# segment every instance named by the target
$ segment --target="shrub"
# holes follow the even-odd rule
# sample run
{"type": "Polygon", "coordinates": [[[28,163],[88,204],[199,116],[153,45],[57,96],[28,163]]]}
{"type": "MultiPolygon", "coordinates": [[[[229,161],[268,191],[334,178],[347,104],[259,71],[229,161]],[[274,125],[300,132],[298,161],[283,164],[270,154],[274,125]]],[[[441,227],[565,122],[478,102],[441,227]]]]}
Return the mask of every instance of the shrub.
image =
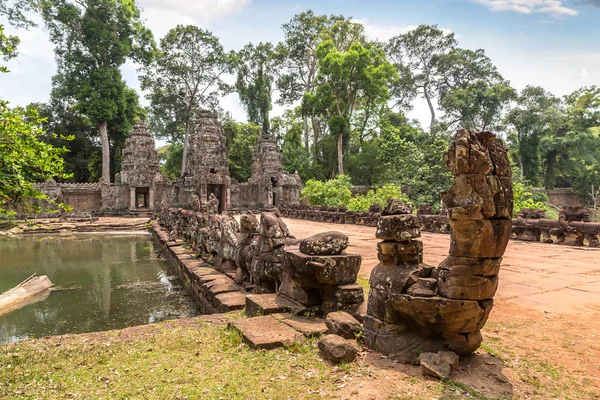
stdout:
{"type": "Polygon", "coordinates": [[[312,205],[323,205],[336,207],[339,206],[347,205],[352,196],[350,190],[352,186],[349,177],[345,175],[340,175],[335,178],[325,181],[326,182],[312,179],[307,181],[301,192],[303,199],[307,199],[312,205]]]}
{"type": "Polygon", "coordinates": [[[533,193],[530,188],[519,182],[514,182],[513,187],[514,205],[513,214],[517,214],[521,209],[526,208],[535,209],[539,209],[547,211],[548,207],[546,206],[545,201],[547,201],[547,196],[542,193],[533,193]]]}
{"type": "Polygon", "coordinates": [[[355,212],[362,211],[366,211],[373,205],[377,204],[383,207],[386,205],[388,200],[392,198],[398,198],[407,204],[411,204],[409,199],[401,190],[399,186],[387,184],[373,191],[373,190],[368,191],[366,195],[358,195],[351,199],[348,204],[348,209],[355,212]]]}

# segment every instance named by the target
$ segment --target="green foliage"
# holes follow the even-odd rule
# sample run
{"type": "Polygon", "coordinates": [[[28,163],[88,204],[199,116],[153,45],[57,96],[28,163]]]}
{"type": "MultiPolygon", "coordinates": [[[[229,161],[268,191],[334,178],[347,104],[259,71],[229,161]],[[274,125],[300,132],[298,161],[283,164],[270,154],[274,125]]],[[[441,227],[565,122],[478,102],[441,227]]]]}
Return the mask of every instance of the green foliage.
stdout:
{"type": "Polygon", "coordinates": [[[237,73],[237,79],[235,84],[235,88],[239,96],[241,102],[247,113],[249,121],[262,127],[262,134],[267,135],[270,130],[269,113],[272,107],[271,97],[277,68],[277,62],[272,44],[268,42],[266,43],[261,42],[256,46],[252,44],[246,45],[235,57],[235,66],[237,73]]]}
{"type": "Polygon", "coordinates": [[[375,190],[369,190],[366,195],[357,195],[350,200],[348,204],[348,210],[356,212],[359,211],[367,211],[372,205],[379,205],[383,207],[386,205],[389,199],[400,199],[406,204],[411,204],[410,199],[402,192],[400,187],[392,184],[387,184],[375,190]]]}
{"type": "Polygon", "coordinates": [[[252,173],[252,157],[255,146],[261,133],[261,127],[251,122],[247,123],[238,123],[232,120],[227,120],[223,123],[223,127],[226,138],[229,169],[232,178],[240,182],[246,182],[252,173]]]}
{"type": "MultiPolygon", "coordinates": [[[[20,42],[17,36],[9,36],[5,34],[4,30],[4,26],[0,23],[0,59],[7,61],[12,58],[16,57],[17,53],[17,46],[20,42]]],[[[9,72],[6,66],[0,65],[0,73],[5,73],[9,72]]]]}
{"type": "Polygon", "coordinates": [[[34,188],[32,183],[43,181],[52,177],[65,178],[69,176],[64,173],[64,162],[61,155],[66,152],[66,148],[57,148],[42,141],[43,131],[40,126],[41,120],[33,107],[26,110],[18,109],[11,109],[6,102],[0,102],[0,215],[15,212],[37,210],[31,203],[31,199],[47,200],[46,196],[34,188]]]}
{"type": "Polygon", "coordinates": [[[200,109],[213,109],[217,107],[219,96],[227,92],[228,88],[222,78],[223,74],[230,69],[230,60],[220,44],[219,39],[210,32],[191,25],[185,26],[180,25],[169,31],[160,41],[159,49],[152,63],[142,68],[141,88],[149,91],[147,98],[150,102],[150,128],[159,137],[185,143],[180,161],[179,171],[186,166],[188,136],[193,127],[194,117],[200,109]]]}
{"type": "Polygon", "coordinates": [[[76,103],[77,109],[97,125],[102,143],[102,176],[109,182],[111,174],[110,167],[110,146],[109,137],[112,132],[113,147],[118,153],[122,140],[113,138],[115,134],[120,135],[129,131],[133,120],[129,119],[131,100],[135,97],[137,107],[137,95],[125,85],[119,68],[129,59],[142,64],[148,63],[153,55],[155,47],[151,32],[142,25],[139,11],[132,0],[84,0],[80,1],[58,0],[45,0],[41,5],[42,14],[50,35],[50,40],[54,43],[58,72],[53,79],[53,86],[60,94],[60,98],[64,101],[70,100],[76,103]],[[107,126],[110,120],[126,121],[123,126],[115,127],[107,126]]]}
{"type": "Polygon", "coordinates": [[[525,208],[546,210],[548,209],[545,203],[548,199],[546,195],[542,193],[536,193],[532,192],[530,188],[519,182],[513,182],[513,187],[514,203],[513,214],[517,214],[520,210],[525,208]]]}
{"type": "Polygon", "coordinates": [[[179,143],[172,143],[163,147],[158,150],[159,159],[161,162],[160,170],[162,174],[168,177],[171,182],[175,181],[181,174],[181,169],[183,154],[183,144],[179,143]]]}
{"type": "Polygon", "coordinates": [[[308,173],[309,163],[309,159],[308,155],[304,149],[302,141],[303,127],[302,121],[298,119],[296,113],[288,111],[281,117],[276,117],[271,120],[271,131],[273,136],[280,144],[282,156],[282,165],[285,172],[292,173],[298,171],[302,177],[306,177],[308,173]]]}
{"type": "Polygon", "coordinates": [[[307,181],[301,192],[302,197],[308,200],[312,205],[343,206],[348,204],[352,196],[350,189],[352,186],[350,179],[347,175],[339,175],[332,179],[328,180],[324,182],[322,181],[312,179],[307,181]]]}

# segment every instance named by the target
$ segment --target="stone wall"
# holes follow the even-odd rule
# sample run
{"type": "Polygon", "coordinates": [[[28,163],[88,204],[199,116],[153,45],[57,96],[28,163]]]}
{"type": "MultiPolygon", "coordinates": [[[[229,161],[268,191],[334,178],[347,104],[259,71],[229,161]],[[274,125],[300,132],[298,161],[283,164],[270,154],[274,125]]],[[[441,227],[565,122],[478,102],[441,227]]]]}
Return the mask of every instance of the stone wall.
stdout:
{"type": "Polygon", "coordinates": [[[580,196],[570,188],[557,188],[545,191],[545,192],[548,197],[549,202],[554,205],[559,207],[568,206],[580,206],[583,204],[580,196]]]}

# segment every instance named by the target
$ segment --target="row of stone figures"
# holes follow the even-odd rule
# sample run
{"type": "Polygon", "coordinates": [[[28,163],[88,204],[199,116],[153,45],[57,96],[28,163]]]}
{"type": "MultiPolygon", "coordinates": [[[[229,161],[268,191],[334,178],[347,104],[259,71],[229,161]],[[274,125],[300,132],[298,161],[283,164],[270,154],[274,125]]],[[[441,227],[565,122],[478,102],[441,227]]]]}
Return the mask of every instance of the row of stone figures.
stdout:
{"type": "Polygon", "coordinates": [[[589,210],[579,206],[566,206],[559,211],[559,220],[552,220],[546,219],[545,211],[537,209],[525,209],[521,210],[516,219],[512,220],[512,229],[513,237],[519,240],[561,244],[575,246],[579,246],[600,247],[599,234],[600,236],[600,223],[591,222],[590,214],[589,210]]]}
{"type": "Polygon", "coordinates": [[[413,213],[413,208],[393,199],[378,213],[376,234],[379,264],[371,272],[368,304],[365,311],[363,289],[355,283],[361,262],[360,255],[346,254],[348,237],[338,232],[326,232],[298,242],[289,232],[285,224],[276,213],[262,213],[259,222],[254,215],[241,215],[239,223],[231,216],[176,209],[161,209],[158,214],[161,224],[175,235],[184,237],[196,251],[211,260],[215,268],[229,273],[249,291],[260,293],[277,291],[277,296],[293,301],[290,306],[318,308],[323,314],[339,310],[346,311],[362,319],[366,346],[399,360],[414,360],[420,352],[435,352],[449,349],[460,355],[468,354],[478,348],[482,340],[481,331],[492,309],[502,257],[510,237],[513,202],[511,171],[505,146],[492,133],[460,130],[445,157],[446,165],[454,177],[453,186],[441,195],[447,207],[451,239],[448,257],[436,267],[424,264],[419,217],[413,213]]]}
{"type": "Polygon", "coordinates": [[[248,292],[258,294],[277,293],[285,297],[284,301],[292,310],[311,310],[321,313],[343,310],[358,316],[365,309],[363,288],[356,281],[362,258],[354,254],[346,254],[345,250],[348,245],[348,236],[338,232],[328,232],[300,241],[291,235],[286,225],[276,212],[264,212],[260,214],[260,222],[254,214],[242,214],[238,221],[231,215],[172,208],[162,208],[156,212],[160,223],[172,236],[183,238],[193,250],[217,270],[228,274],[248,292]]]}

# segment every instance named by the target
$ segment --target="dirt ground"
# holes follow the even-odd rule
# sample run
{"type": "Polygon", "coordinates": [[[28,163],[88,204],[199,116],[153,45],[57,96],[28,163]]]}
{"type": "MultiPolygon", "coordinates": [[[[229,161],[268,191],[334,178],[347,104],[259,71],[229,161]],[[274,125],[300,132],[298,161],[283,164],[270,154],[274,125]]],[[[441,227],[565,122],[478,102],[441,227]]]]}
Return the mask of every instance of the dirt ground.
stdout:
{"type": "MultiPolygon", "coordinates": [[[[453,378],[456,382],[464,384],[491,398],[538,398],[575,399],[600,398],[600,249],[572,247],[548,244],[510,241],[502,265],[495,305],[484,331],[484,344],[478,352],[461,360],[461,369],[453,378]]],[[[366,352],[361,364],[369,371],[368,377],[354,379],[344,383],[342,392],[350,398],[386,398],[395,393],[405,393],[391,398],[409,398],[419,395],[419,385],[413,384],[422,379],[417,367],[397,364],[374,353],[366,352]]],[[[319,232],[334,230],[346,233],[350,240],[349,252],[360,254],[363,258],[359,278],[368,279],[372,269],[377,263],[375,228],[353,225],[342,225],[292,219],[284,219],[292,234],[301,239],[319,232]]],[[[436,265],[448,254],[449,235],[423,233],[424,263],[436,265]]],[[[441,398],[465,398],[471,396],[459,388],[445,387],[441,398]]]]}

